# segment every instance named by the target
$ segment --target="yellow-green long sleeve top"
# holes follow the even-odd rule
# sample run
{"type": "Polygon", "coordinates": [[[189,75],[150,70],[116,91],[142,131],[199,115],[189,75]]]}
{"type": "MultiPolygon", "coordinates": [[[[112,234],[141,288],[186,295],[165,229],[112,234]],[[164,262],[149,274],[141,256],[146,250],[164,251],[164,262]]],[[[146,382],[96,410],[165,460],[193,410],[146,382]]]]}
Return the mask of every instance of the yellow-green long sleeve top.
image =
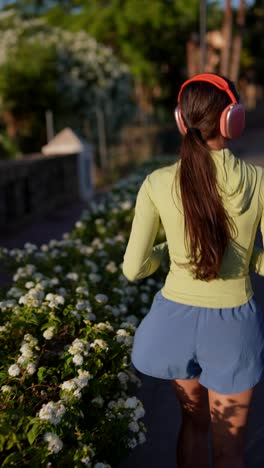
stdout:
{"type": "Polygon", "coordinates": [[[122,271],[127,280],[134,281],[147,277],[154,273],[159,266],[163,255],[169,254],[170,266],[162,291],[164,297],[177,302],[198,306],[222,308],[227,307],[234,307],[244,304],[253,296],[253,292],[249,272],[249,267],[260,275],[264,275],[264,250],[254,247],[254,243],[257,229],[259,223],[264,236],[264,169],[236,158],[229,149],[211,151],[211,155],[215,163],[216,169],[218,188],[223,203],[236,228],[236,235],[229,243],[224,256],[218,278],[209,281],[194,279],[189,267],[179,264],[188,263],[188,254],[186,250],[184,239],[184,217],[179,185],[178,171],[180,167],[180,159],[171,165],[158,169],[147,175],[138,192],[135,207],[135,211],[129,239],[123,259],[122,271]],[[166,242],[153,246],[161,223],[166,235],[166,242]]]}

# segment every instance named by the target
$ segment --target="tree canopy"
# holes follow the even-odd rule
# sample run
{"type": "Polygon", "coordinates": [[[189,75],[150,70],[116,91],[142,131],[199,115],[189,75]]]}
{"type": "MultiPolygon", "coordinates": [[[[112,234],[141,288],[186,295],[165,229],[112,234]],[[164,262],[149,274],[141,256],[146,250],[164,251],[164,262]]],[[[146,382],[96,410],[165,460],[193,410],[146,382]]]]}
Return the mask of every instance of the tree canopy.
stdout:
{"type": "MultiPolygon", "coordinates": [[[[91,138],[96,140],[98,129],[97,115],[98,111],[103,112],[108,134],[108,141],[112,140],[120,128],[130,119],[134,112],[135,106],[133,99],[133,80],[127,66],[118,59],[110,48],[99,44],[95,39],[83,31],[73,32],[61,29],[48,24],[44,18],[23,20],[15,14],[1,21],[0,34],[0,40],[2,45],[0,59],[0,106],[1,116],[8,126],[9,134],[13,137],[17,129],[29,138],[34,132],[37,138],[38,150],[44,136],[31,130],[37,125],[45,131],[45,112],[50,109],[54,114],[57,131],[67,124],[80,133],[89,124],[91,138]]],[[[23,147],[24,152],[29,149],[23,147]]]]}
{"type": "MultiPolygon", "coordinates": [[[[161,96],[165,99],[177,93],[177,87],[182,79],[186,76],[186,42],[192,33],[199,31],[199,0],[88,0],[63,0],[59,2],[54,0],[23,0],[19,2],[14,1],[12,6],[17,8],[27,17],[39,15],[44,15],[50,24],[59,26],[73,31],[85,30],[100,42],[112,47],[122,60],[128,64],[132,73],[139,82],[151,89],[158,87],[162,90],[161,96]]],[[[221,22],[221,14],[217,2],[211,2],[208,8],[208,23],[210,27],[218,27],[221,22]]]]}

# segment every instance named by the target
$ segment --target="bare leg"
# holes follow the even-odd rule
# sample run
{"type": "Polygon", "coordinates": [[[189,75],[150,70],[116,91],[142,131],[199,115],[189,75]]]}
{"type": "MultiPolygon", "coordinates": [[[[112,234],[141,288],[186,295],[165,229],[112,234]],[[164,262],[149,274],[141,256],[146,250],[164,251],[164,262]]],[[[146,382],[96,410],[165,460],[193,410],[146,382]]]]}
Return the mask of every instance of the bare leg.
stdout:
{"type": "Polygon", "coordinates": [[[252,399],[254,388],[242,392],[236,394],[224,395],[208,389],[211,418],[212,440],[214,464],[214,468],[245,468],[244,450],[245,448],[245,436],[249,409],[252,399]]]}
{"type": "Polygon", "coordinates": [[[176,456],[178,465],[178,468],[205,468],[209,467],[208,433],[210,428],[211,421],[208,400],[208,390],[200,384],[198,378],[186,380],[178,379],[172,380],[172,385],[181,406],[182,423],[177,442],[176,456]]]}
{"type": "Polygon", "coordinates": [[[208,445],[208,431],[200,431],[195,426],[192,421],[185,418],[183,418],[181,429],[178,437],[176,454],[177,464],[178,468],[205,468],[209,467],[208,460],[209,462],[208,445]]]}

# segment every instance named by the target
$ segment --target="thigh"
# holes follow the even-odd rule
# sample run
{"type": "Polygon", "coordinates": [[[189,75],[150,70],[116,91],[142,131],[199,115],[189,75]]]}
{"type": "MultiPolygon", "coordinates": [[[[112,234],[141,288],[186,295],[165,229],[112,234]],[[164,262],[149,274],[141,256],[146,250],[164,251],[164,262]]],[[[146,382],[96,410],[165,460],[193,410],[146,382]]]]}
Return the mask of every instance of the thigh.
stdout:
{"type": "Polygon", "coordinates": [[[211,419],[212,442],[214,455],[216,457],[224,455],[239,455],[244,451],[245,445],[245,437],[249,411],[254,391],[254,387],[250,389],[239,393],[235,393],[228,395],[219,393],[209,389],[208,395],[211,419]]]}
{"type": "Polygon", "coordinates": [[[198,379],[182,380],[184,379],[176,379],[171,381],[172,385],[174,389],[181,406],[183,419],[191,420],[194,425],[200,430],[208,430],[210,422],[210,416],[208,394],[208,390],[204,386],[199,383],[198,379]]]}

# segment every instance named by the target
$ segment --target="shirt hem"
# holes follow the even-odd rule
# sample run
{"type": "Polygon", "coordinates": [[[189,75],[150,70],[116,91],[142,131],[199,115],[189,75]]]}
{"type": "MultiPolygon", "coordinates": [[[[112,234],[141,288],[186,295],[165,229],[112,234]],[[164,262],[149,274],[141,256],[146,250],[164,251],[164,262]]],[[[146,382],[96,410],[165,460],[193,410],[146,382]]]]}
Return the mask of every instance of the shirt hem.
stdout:
{"type": "Polygon", "coordinates": [[[198,306],[210,308],[226,308],[237,307],[241,306],[245,304],[254,297],[254,292],[249,293],[243,297],[235,298],[234,297],[229,300],[226,298],[223,299],[223,296],[219,297],[213,296],[215,297],[203,296],[205,297],[184,296],[181,294],[170,294],[164,287],[160,289],[163,297],[174,302],[192,306],[198,306]]]}

